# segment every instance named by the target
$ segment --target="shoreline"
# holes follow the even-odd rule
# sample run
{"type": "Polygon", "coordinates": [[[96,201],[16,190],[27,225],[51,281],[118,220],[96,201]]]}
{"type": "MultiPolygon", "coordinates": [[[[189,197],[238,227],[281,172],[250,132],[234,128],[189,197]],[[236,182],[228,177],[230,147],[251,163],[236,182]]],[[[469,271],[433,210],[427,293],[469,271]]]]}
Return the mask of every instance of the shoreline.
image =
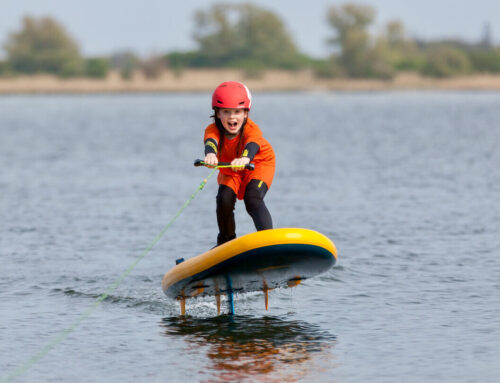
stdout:
{"type": "Polygon", "coordinates": [[[104,93],[161,93],[192,92],[211,92],[216,85],[227,80],[244,82],[252,91],[337,91],[354,92],[361,91],[438,90],[464,91],[471,90],[487,90],[491,91],[500,90],[500,75],[482,74],[441,79],[424,77],[412,72],[400,73],[390,80],[368,79],[350,79],[342,78],[324,79],[316,78],[310,70],[295,71],[275,70],[265,70],[259,78],[247,77],[241,70],[223,69],[186,69],[179,74],[172,71],[165,71],[157,79],[147,79],[139,72],[134,74],[130,80],[122,79],[119,73],[113,71],[104,79],[79,78],[63,79],[49,75],[42,75],[11,77],[0,77],[0,95],[17,94],[53,94],[68,93],[81,94],[104,93]]]}

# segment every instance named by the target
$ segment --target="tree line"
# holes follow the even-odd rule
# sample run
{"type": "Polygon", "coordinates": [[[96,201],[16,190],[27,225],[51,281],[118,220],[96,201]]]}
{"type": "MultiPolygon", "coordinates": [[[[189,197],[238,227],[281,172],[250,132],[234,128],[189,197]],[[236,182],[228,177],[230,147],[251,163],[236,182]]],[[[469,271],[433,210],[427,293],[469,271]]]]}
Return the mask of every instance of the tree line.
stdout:
{"type": "Polygon", "coordinates": [[[194,38],[198,46],[196,50],[188,52],[170,52],[143,60],[132,52],[121,52],[105,57],[86,58],[82,56],[78,44],[60,23],[51,18],[24,17],[20,30],[10,33],[4,45],[6,59],[0,62],[0,75],[7,76],[12,75],[46,73],[64,77],[84,76],[104,79],[111,69],[118,70],[124,78],[131,78],[134,72],[140,70],[149,78],[155,78],[168,68],[180,75],[185,68],[236,68],[244,70],[247,76],[258,76],[268,68],[294,70],[310,68],[319,77],[383,78],[390,79],[398,72],[411,70],[427,76],[446,77],[479,73],[500,73],[500,47],[493,44],[490,31],[486,29],[483,38],[476,43],[467,43],[458,40],[438,41],[423,41],[409,36],[402,21],[389,21],[379,34],[370,34],[370,26],[375,22],[376,11],[373,7],[350,3],[328,8],[325,18],[332,32],[328,41],[332,54],[326,59],[316,59],[300,52],[282,20],[273,12],[250,3],[242,4],[220,4],[196,12],[194,16],[194,38]]]}

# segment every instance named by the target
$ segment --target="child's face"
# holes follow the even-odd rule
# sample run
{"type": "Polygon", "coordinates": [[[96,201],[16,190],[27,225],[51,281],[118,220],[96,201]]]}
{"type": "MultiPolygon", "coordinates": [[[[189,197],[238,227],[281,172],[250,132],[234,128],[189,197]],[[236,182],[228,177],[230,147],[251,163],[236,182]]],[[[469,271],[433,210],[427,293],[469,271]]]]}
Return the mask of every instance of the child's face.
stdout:
{"type": "Polygon", "coordinates": [[[237,134],[241,128],[244,121],[248,116],[248,111],[244,109],[230,109],[222,108],[217,110],[217,117],[221,120],[222,124],[226,131],[230,134],[237,134]]]}

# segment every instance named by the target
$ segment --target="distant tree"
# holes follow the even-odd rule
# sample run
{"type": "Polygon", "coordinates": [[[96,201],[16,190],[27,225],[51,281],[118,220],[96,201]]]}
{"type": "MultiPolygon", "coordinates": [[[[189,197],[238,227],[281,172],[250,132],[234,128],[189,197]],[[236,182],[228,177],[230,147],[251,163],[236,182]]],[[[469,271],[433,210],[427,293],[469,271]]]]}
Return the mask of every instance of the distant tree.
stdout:
{"type": "Polygon", "coordinates": [[[330,24],[336,31],[336,36],[329,41],[341,52],[338,57],[338,61],[348,75],[352,77],[388,77],[392,76],[392,70],[390,64],[383,55],[384,51],[380,49],[374,49],[369,33],[367,29],[373,21],[376,13],[373,7],[356,4],[344,4],[344,5],[331,7],[328,12],[328,20],[330,24]]]}
{"type": "Polygon", "coordinates": [[[165,58],[157,56],[153,56],[148,59],[143,61],[140,66],[142,71],[146,78],[151,79],[155,79],[159,77],[166,68],[166,62],[165,58]]]}
{"type": "Polygon", "coordinates": [[[181,52],[176,51],[168,53],[164,57],[164,59],[168,68],[173,71],[175,76],[179,77],[183,74],[184,68],[189,67],[198,67],[200,66],[198,62],[200,56],[198,52],[194,51],[186,52],[181,52]]]}
{"type": "Polygon", "coordinates": [[[23,25],[21,30],[10,35],[5,45],[5,49],[7,53],[7,61],[12,70],[16,72],[30,74],[43,72],[63,76],[74,76],[82,74],[84,70],[84,64],[79,52],[78,45],[71,37],[62,25],[51,18],[43,18],[37,19],[30,17],[23,18],[23,25]]]}
{"type": "Polygon", "coordinates": [[[374,44],[373,48],[369,49],[366,56],[368,61],[363,73],[365,77],[372,77],[384,79],[391,79],[395,74],[394,53],[383,41],[379,40],[374,44]]]}
{"type": "Polygon", "coordinates": [[[391,47],[405,47],[408,43],[409,40],[407,36],[406,30],[403,23],[398,20],[392,20],[387,23],[385,27],[385,36],[388,43],[391,47]]]}
{"type": "Polygon", "coordinates": [[[7,63],[4,61],[0,61],[0,76],[4,76],[8,73],[9,69],[7,63]]]}
{"type": "Polygon", "coordinates": [[[426,63],[422,69],[422,73],[429,76],[438,77],[448,77],[469,74],[472,68],[471,63],[465,52],[456,48],[444,45],[432,47],[427,54],[427,58],[426,63]]]}
{"type": "Polygon", "coordinates": [[[328,58],[320,60],[316,60],[309,65],[308,65],[313,71],[314,75],[318,78],[326,78],[324,79],[339,77],[344,77],[345,73],[339,66],[335,57],[332,56],[328,58]]]}
{"type": "Polygon", "coordinates": [[[85,60],[85,75],[89,77],[96,78],[105,78],[109,72],[110,64],[109,60],[105,58],[90,58],[85,60]]]}
{"type": "Polygon", "coordinates": [[[486,73],[500,73],[500,48],[492,49],[478,49],[468,50],[467,54],[472,66],[474,71],[486,73]]]}
{"type": "Polygon", "coordinates": [[[111,64],[111,68],[119,71],[123,79],[131,79],[134,71],[139,68],[140,64],[140,60],[133,52],[129,51],[122,51],[124,52],[119,52],[112,55],[110,59],[111,64]]]}
{"type": "Polygon", "coordinates": [[[248,3],[249,4],[215,4],[207,11],[198,11],[195,16],[196,27],[194,37],[199,46],[198,66],[230,66],[254,68],[267,67],[294,68],[299,67],[301,59],[293,41],[280,18],[272,12],[248,3]]]}
{"type": "Polygon", "coordinates": [[[415,42],[407,36],[406,30],[402,22],[398,20],[391,20],[386,25],[383,34],[377,38],[375,49],[380,51],[382,56],[384,56],[387,62],[396,70],[420,70],[423,66],[425,62],[425,56],[419,51],[415,42]]]}
{"type": "Polygon", "coordinates": [[[352,4],[343,4],[345,5],[330,7],[328,14],[328,20],[331,25],[336,31],[336,36],[330,42],[340,50],[339,62],[346,70],[349,75],[356,76],[362,76],[366,74],[368,65],[367,61],[369,46],[369,35],[367,28],[373,20],[375,15],[375,10],[371,7],[352,4]]]}

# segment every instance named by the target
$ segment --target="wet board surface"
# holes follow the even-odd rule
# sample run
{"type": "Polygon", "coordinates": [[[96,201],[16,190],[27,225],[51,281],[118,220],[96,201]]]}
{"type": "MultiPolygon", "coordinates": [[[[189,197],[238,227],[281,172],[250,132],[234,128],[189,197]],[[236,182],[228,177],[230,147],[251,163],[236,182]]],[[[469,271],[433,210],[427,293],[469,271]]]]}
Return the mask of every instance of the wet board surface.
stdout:
{"type": "Polygon", "coordinates": [[[205,296],[244,292],[260,291],[282,287],[292,287],[304,280],[315,276],[330,269],[335,263],[337,258],[337,251],[332,241],[324,235],[312,230],[295,228],[287,228],[262,231],[245,235],[178,264],[166,273],[162,281],[162,289],[167,296],[178,299],[200,296],[205,296]]]}

